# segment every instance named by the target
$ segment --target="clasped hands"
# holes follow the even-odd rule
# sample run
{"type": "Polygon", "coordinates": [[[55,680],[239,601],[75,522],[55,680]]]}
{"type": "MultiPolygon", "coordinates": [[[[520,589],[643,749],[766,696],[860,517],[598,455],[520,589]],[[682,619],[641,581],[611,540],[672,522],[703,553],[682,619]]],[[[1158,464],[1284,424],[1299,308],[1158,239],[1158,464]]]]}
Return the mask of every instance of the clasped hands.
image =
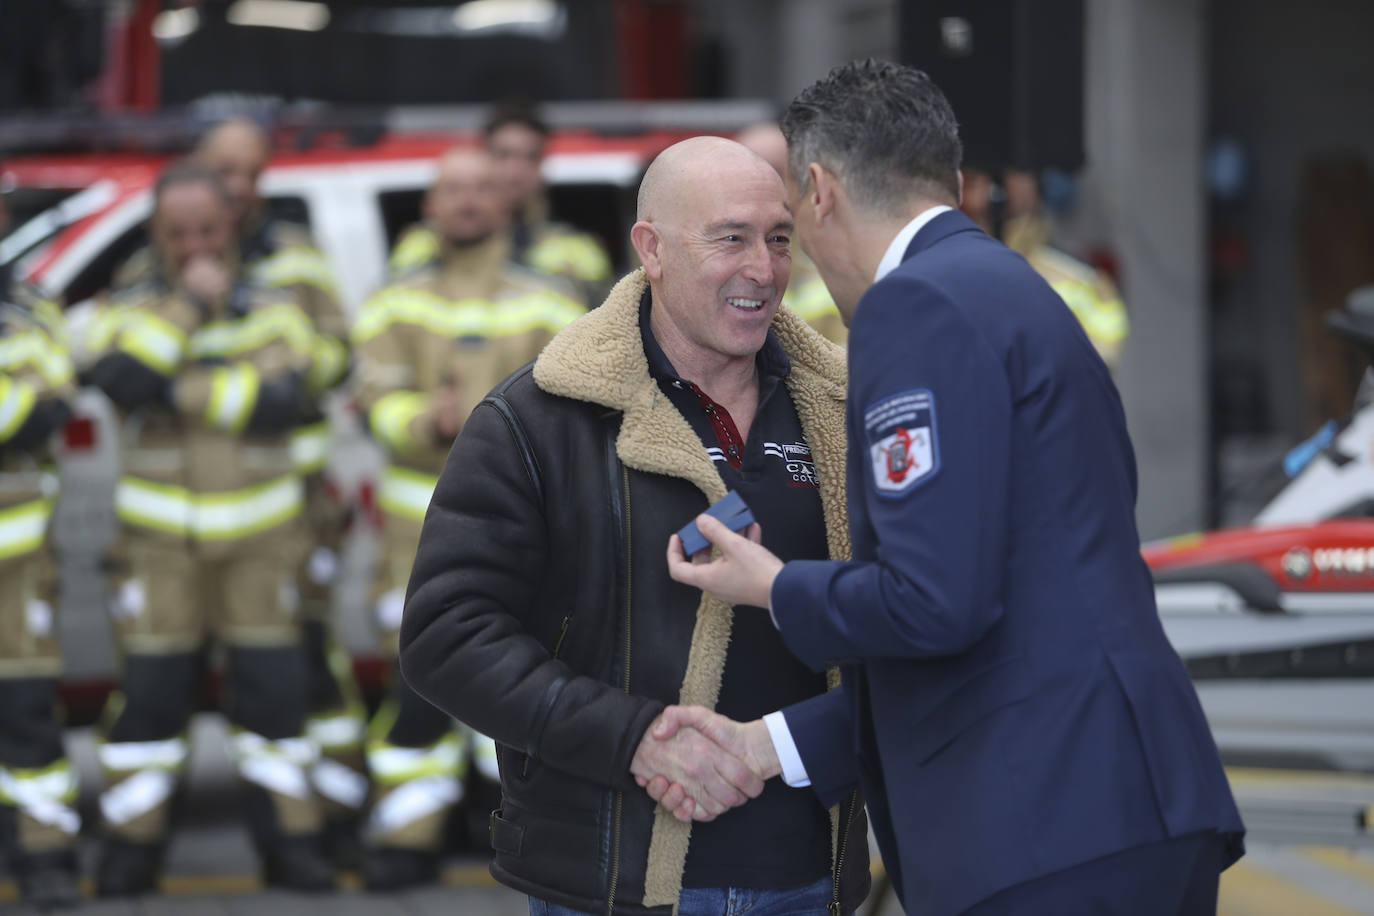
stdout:
{"type": "Polygon", "coordinates": [[[760,795],[766,780],[782,772],[766,724],[761,719],[741,724],[701,706],[672,706],[665,709],[644,734],[630,767],[637,783],[681,821],[707,821],[760,795]]]}
{"type": "MultiPolygon", "coordinates": [[[[765,781],[782,772],[768,729],[762,719],[740,723],[700,706],[674,706],[666,709],[643,736],[630,769],[638,784],[680,820],[708,821],[760,794],[765,781]]],[[[703,550],[688,559],[676,534],[671,537],[667,555],[669,574],[674,580],[705,590],[732,604],[767,607],[772,583],[783,563],[761,544],[761,530],[757,522],[738,535],[710,515],[700,515],[696,526],[715,550],[703,550]]]]}

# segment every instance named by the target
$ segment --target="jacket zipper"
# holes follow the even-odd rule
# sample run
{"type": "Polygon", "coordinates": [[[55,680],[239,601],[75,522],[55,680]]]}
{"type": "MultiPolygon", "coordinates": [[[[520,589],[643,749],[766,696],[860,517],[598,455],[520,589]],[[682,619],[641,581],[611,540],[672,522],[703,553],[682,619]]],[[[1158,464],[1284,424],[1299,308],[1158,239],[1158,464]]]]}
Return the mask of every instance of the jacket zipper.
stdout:
{"type": "MultiPolygon", "coordinates": [[[[621,472],[623,492],[623,508],[625,523],[625,568],[626,572],[625,591],[623,691],[630,694],[632,597],[632,537],[630,498],[630,482],[627,468],[622,463],[621,472]]],[[[613,826],[613,846],[607,905],[607,916],[613,916],[620,866],[620,854],[624,792],[617,790],[613,826]]]]}
{"type": "MultiPolygon", "coordinates": [[[[552,650],[552,658],[557,659],[559,655],[571,621],[571,615],[566,615],[562,620],[560,630],[555,640],[552,650]]],[[[527,753],[524,757],[522,768],[522,777],[528,777],[530,761],[530,757],[527,753]]]]}
{"type": "Polygon", "coordinates": [[[841,879],[846,852],[848,835],[853,822],[854,814],[857,807],[858,795],[857,791],[849,798],[849,809],[848,814],[839,833],[837,842],[838,846],[834,876],[833,896],[828,908],[830,916],[843,916],[840,899],[841,879]]]}

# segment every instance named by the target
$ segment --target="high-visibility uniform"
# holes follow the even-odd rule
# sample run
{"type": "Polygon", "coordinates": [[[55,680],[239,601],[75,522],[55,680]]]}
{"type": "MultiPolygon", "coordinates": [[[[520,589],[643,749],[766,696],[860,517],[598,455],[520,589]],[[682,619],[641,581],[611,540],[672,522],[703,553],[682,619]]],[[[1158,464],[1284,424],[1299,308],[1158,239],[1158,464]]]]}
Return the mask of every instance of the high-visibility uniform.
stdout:
{"type": "Polygon", "coordinates": [[[843,346],[847,340],[847,329],[830,293],[813,262],[794,244],[792,251],[792,265],[788,287],[782,303],[789,307],[830,340],[843,346]]]}
{"type": "MultiPolygon", "coordinates": [[[[314,403],[291,436],[292,461],[304,484],[305,502],[296,531],[300,541],[295,550],[299,558],[291,600],[299,602],[309,676],[309,704],[308,733],[321,752],[311,771],[312,782],[332,820],[349,820],[357,815],[366,801],[368,790],[363,747],[367,714],[352,671],[351,660],[334,637],[332,622],[332,592],[338,572],[344,521],[343,505],[326,483],[324,468],[331,449],[331,431],[322,406],[325,395],[343,382],[348,370],[348,323],[340,304],[332,270],[305,226],[266,217],[241,238],[239,254],[245,279],[251,284],[287,295],[309,319],[314,331],[308,387],[314,403]]],[[[154,280],[160,273],[152,248],[145,248],[129,259],[116,274],[119,289],[154,280]]],[[[117,314],[103,314],[100,319],[109,325],[118,324],[117,314]]]]}
{"type": "MultiPolygon", "coordinates": [[[[523,209],[510,230],[511,259],[541,273],[561,277],[571,283],[584,303],[600,302],[612,278],[612,263],[604,247],[593,235],[549,218],[547,201],[540,197],[523,209]]],[[[389,258],[389,270],[392,277],[404,276],[415,269],[439,260],[443,246],[439,234],[426,224],[417,224],[404,230],[389,258]]]]}
{"type": "Polygon", "coordinates": [[[1004,243],[1024,257],[1035,271],[1043,277],[1073,311],[1096,350],[1111,370],[1115,371],[1130,328],[1127,311],[1116,286],[1105,273],[1048,245],[1048,229],[1040,217],[1032,215],[1009,219],[1003,231],[1004,243]]]}
{"type": "Polygon", "coordinates": [[[57,494],[57,480],[48,444],[69,415],[66,401],[73,392],[73,368],[65,346],[60,312],[27,289],[9,288],[7,278],[0,278],[0,800],[14,821],[21,878],[28,858],[56,852],[70,857],[81,822],[75,807],[78,775],[64,755],[61,728],[56,709],[56,688],[62,665],[55,612],[56,572],[47,539],[57,494]]]}
{"type": "Polygon", "coordinates": [[[246,277],[255,285],[287,293],[299,305],[315,329],[310,386],[314,406],[291,436],[292,460],[305,485],[306,502],[299,531],[302,540],[295,584],[303,623],[310,685],[307,731],[321,753],[311,772],[312,782],[331,819],[350,820],[359,814],[368,796],[364,749],[366,709],[354,677],[350,658],[333,635],[333,589],[337,578],[344,521],[344,506],[327,482],[324,470],[331,447],[331,434],[322,399],[344,381],[349,367],[347,319],[340,305],[332,269],[304,226],[268,218],[257,225],[240,243],[246,277]]]}
{"type": "MultiPolygon", "coordinates": [[[[425,512],[452,441],[439,438],[431,420],[432,401],[449,389],[456,392],[460,418],[466,416],[497,382],[535,357],[555,332],[585,311],[554,281],[508,261],[509,241],[502,235],[470,248],[446,248],[439,258],[375,294],[362,307],[352,330],[358,398],[373,433],[390,457],[379,487],[379,504],[386,522],[375,595],[378,624],[388,653],[395,654],[405,589],[425,512]]],[[[397,695],[386,701],[369,729],[368,760],[375,788],[370,840],[378,846],[430,851],[439,848],[444,815],[460,799],[466,750],[447,718],[396,680],[397,695]]]]}
{"type": "Polygon", "coordinates": [[[231,748],[238,773],[270,802],[253,828],[261,846],[276,837],[313,836],[322,823],[308,775],[318,753],[305,734],[305,677],[297,609],[289,594],[300,547],[295,528],[304,507],[304,487],[291,459],[290,434],[309,404],[309,379],[317,372],[315,331],[295,301],[238,283],[224,302],[200,303],[154,279],[116,295],[89,335],[101,348],[88,375],[122,410],[121,476],[114,495],[124,569],[114,628],[125,655],[122,691],[108,711],[107,735],[98,752],[108,781],[99,803],[110,837],[132,844],[161,844],[167,831],[167,805],[188,756],[184,730],[198,693],[200,649],[212,633],[227,645],[228,714],[236,725],[231,748]]]}

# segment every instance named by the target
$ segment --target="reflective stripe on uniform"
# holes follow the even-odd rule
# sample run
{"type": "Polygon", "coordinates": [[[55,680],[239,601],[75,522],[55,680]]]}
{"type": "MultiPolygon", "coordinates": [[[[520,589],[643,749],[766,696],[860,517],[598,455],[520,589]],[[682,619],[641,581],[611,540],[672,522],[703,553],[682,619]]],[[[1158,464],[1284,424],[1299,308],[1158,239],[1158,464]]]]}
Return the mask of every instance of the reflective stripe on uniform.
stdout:
{"type": "Polygon", "coordinates": [[[41,547],[53,507],[52,501],[48,499],[39,499],[0,510],[0,559],[7,559],[34,551],[41,547]]]}
{"type": "Polygon", "coordinates": [[[490,336],[513,336],[533,330],[545,330],[553,334],[586,312],[580,305],[565,297],[552,295],[532,295],[491,303],[491,323],[490,336]]]}
{"type": "Polygon", "coordinates": [[[458,803],[462,799],[463,791],[460,781],[452,776],[430,775],[395,787],[375,804],[370,815],[368,830],[374,839],[390,834],[458,803]]]}
{"type": "Polygon", "coordinates": [[[301,284],[313,286],[332,296],[336,295],[337,289],[333,274],[324,256],[316,249],[305,246],[293,246],[279,251],[255,263],[251,269],[252,280],[257,284],[269,287],[280,287],[301,284]]]}
{"type": "Polygon", "coordinates": [[[1123,303],[1118,299],[1104,299],[1091,284],[1076,280],[1060,280],[1050,284],[1074,313],[1091,340],[1097,345],[1115,349],[1124,341],[1129,332],[1129,324],[1123,303]]]}
{"type": "Polygon", "coordinates": [[[31,413],[37,399],[35,390],[25,382],[5,376],[0,376],[0,442],[8,441],[23,425],[31,413]]]}
{"type": "Polygon", "coordinates": [[[102,815],[107,825],[116,827],[130,822],[165,803],[171,797],[177,779],[172,772],[164,769],[149,769],[139,771],[104,790],[99,797],[102,815]]]}
{"type": "Polygon", "coordinates": [[[179,365],[187,345],[187,338],[176,326],[164,319],[139,308],[131,308],[122,321],[122,331],[119,337],[119,347],[159,373],[169,375],[175,372],[179,365]]]}
{"type": "Polygon", "coordinates": [[[214,428],[236,433],[243,430],[256,404],[261,381],[259,372],[251,363],[238,362],[228,366],[217,367],[212,371],[209,402],[205,414],[206,424],[214,428]]]}
{"type": "Polygon", "coordinates": [[[293,466],[298,473],[312,473],[323,468],[328,458],[330,442],[330,426],[326,420],[318,423],[296,429],[292,434],[290,449],[293,466]]]}
{"type": "Polygon", "coordinates": [[[308,380],[311,387],[318,391],[332,387],[342,379],[348,364],[348,355],[346,346],[338,339],[330,335],[318,334],[314,339],[312,347],[312,361],[308,380]]]}
{"type": "Polygon", "coordinates": [[[361,710],[354,712],[347,712],[326,716],[311,717],[307,722],[306,735],[322,749],[331,750],[349,749],[361,746],[366,732],[366,723],[361,710]]]}
{"type": "Polygon", "coordinates": [[[430,396],[424,393],[409,390],[392,392],[378,399],[369,412],[369,426],[376,437],[392,452],[404,454],[414,449],[416,443],[408,428],[415,418],[430,411],[430,396]]]}
{"type": "Polygon", "coordinates": [[[511,336],[537,329],[556,331],[584,313],[583,308],[571,299],[551,291],[536,292],[493,301],[477,299],[449,300],[423,290],[394,287],[382,291],[364,304],[351,334],[354,344],[362,344],[396,324],[414,325],[447,338],[511,336]]]}
{"type": "Polygon", "coordinates": [[[355,344],[360,344],[378,335],[394,324],[406,324],[419,326],[445,337],[484,336],[488,330],[488,302],[478,299],[450,300],[422,290],[392,287],[380,291],[364,304],[351,332],[351,338],[355,344]]]}
{"type": "Polygon", "coordinates": [[[178,770],[183,766],[189,754],[188,744],[182,737],[162,740],[135,742],[105,742],[98,745],[98,758],[103,768],[112,773],[125,773],[149,769],[178,770]]]}
{"type": "Polygon", "coordinates": [[[47,767],[30,769],[0,767],[0,802],[16,807],[34,820],[57,829],[69,835],[75,835],[80,827],[80,817],[72,806],[78,795],[78,781],[76,773],[67,761],[61,760],[47,767]]]}
{"type": "Polygon", "coordinates": [[[47,386],[56,387],[66,384],[75,376],[69,356],[47,334],[36,328],[18,333],[0,337],[0,371],[16,375],[27,366],[31,366],[43,379],[47,386]]]}
{"type": "Polygon", "coordinates": [[[356,810],[362,808],[366,801],[369,793],[369,783],[366,776],[333,759],[321,758],[310,770],[310,780],[315,789],[321,796],[347,808],[356,810]]]}
{"type": "Polygon", "coordinates": [[[278,794],[302,800],[310,799],[311,791],[307,770],[318,760],[318,750],[306,737],[271,740],[252,732],[240,731],[232,736],[229,743],[232,757],[241,776],[246,780],[278,794]]]}
{"type": "Polygon", "coordinates": [[[601,282],[610,277],[611,263],[601,246],[588,236],[579,234],[555,236],[544,240],[531,247],[526,256],[527,263],[535,269],[547,273],[566,273],[586,282],[601,282]]]}
{"type": "Polygon", "coordinates": [[[395,466],[388,466],[383,470],[378,495],[378,504],[383,511],[405,518],[422,522],[438,481],[438,476],[395,466]]]}
{"type": "Polygon", "coordinates": [[[393,274],[405,272],[424,265],[438,258],[440,245],[437,234],[425,227],[416,227],[404,234],[393,250],[389,260],[389,268],[393,274]]]}
{"type": "Polygon", "coordinates": [[[455,733],[447,736],[430,747],[418,748],[395,746],[382,741],[370,741],[367,752],[368,766],[378,784],[395,786],[424,777],[436,775],[450,777],[461,776],[466,744],[462,736],[455,733]]]}
{"type": "Polygon", "coordinates": [[[314,329],[305,313],[293,303],[277,303],[254,311],[237,320],[216,322],[202,326],[192,335],[189,345],[191,356],[198,359],[210,357],[231,358],[263,347],[277,340],[283,340],[295,354],[310,355],[315,337],[314,329]]]}
{"type": "Polygon", "coordinates": [[[225,540],[243,537],[266,530],[297,515],[304,504],[304,489],[299,477],[291,475],[237,491],[193,494],[184,487],[154,483],[130,477],[121,478],[116,488],[115,499],[116,514],[121,520],[130,524],[206,540],[225,540]]]}

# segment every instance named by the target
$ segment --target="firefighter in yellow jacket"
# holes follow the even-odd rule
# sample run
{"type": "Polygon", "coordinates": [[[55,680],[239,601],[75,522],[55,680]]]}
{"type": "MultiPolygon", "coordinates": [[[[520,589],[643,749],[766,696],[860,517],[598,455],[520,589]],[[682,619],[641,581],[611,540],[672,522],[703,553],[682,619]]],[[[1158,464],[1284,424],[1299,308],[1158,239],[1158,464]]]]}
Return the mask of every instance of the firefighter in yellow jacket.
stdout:
{"type": "Polygon", "coordinates": [[[309,407],[318,351],[310,322],[293,300],[240,283],[230,201],[218,176],[203,166],[183,162],[169,168],[157,181],[150,229],[160,266],[154,278],[118,295],[107,346],[88,371],[88,380],[109,397],[122,414],[121,475],[114,506],[121,525],[121,558],[127,562],[116,630],[123,654],[122,689],[109,711],[99,757],[108,781],[99,799],[105,834],[96,887],[105,895],[141,894],[156,888],[168,832],[169,804],[188,754],[185,730],[199,691],[203,647],[212,634],[225,644],[227,713],[234,725],[230,750],[246,791],[245,808],[267,882],[302,890],[332,888],[332,870],[318,848],[322,819],[307,776],[317,752],[305,735],[306,683],[297,610],[288,598],[300,541],[294,532],[305,497],[291,458],[290,434],[309,407]]]}
{"type": "MultiPolygon", "coordinates": [[[[844,346],[847,340],[847,328],[815,264],[795,242],[792,247],[791,275],[783,303],[802,317],[813,327],[833,342],[844,346]]],[[[735,139],[764,159],[786,180],[787,158],[786,140],[776,122],[769,121],[756,124],[740,132],[735,139]]]]}
{"type": "MultiPolygon", "coordinates": [[[[485,147],[494,160],[499,190],[512,215],[509,228],[512,259],[542,273],[561,277],[571,282],[584,303],[600,302],[611,281],[612,265],[603,245],[594,236],[551,218],[548,197],[541,170],[550,130],[531,110],[517,105],[495,109],[484,128],[485,147]]],[[[424,223],[407,229],[394,248],[389,262],[393,277],[436,259],[442,244],[430,213],[424,212],[424,223]]]]}
{"type": "Polygon", "coordinates": [[[1021,254],[1061,297],[1074,313],[1093,345],[1109,368],[1115,373],[1129,330],[1129,321],[1126,308],[1115,284],[1107,274],[1051,246],[1048,228],[1041,207],[1038,181],[1033,173],[1019,170],[1008,170],[1004,177],[1007,217],[1002,228],[1002,240],[1010,248],[1021,254]]]}
{"type": "Polygon", "coordinates": [[[194,158],[220,175],[231,198],[244,273],[251,284],[285,292],[300,307],[315,329],[311,390],[316,396],[292,436],[292,459],[305,484],[306,502],[299,531],[303,539],[293,601],[299,599],[309,674],[308,734],[319,747],[322,755],[311,771],[312,783],[323,801],[330,844],[344,853],[369,793],[363,754],[366,711],[352,673],[351,660],[334,638],[332,623],[332,591],[339,566],[338,555],[343,533],[343,511],[339,498],[330,490],[323,472],[330,449],[330,430],[321,396],[342,383],[348,370],[347,321],[340,305],[332,270],[304,226],[270,216],[258,191],[259,179],[271,152],[270,140],[261,127],[245,119],[229,119],[209,131],[199,144],[194,158]]]}
{"type": "MultiPolygon", "coordinates": [[[[394,656],[405,590],[424,514],[449,448],[471,409],[505,376],[534,358],[555,332],[584,311],[556,281],[512,263],[492,157],[478,150],[453,150],[440,158],[436,182],[427,194],[426,208],[442,241],[440,256],[374,295],[361,309],[352,332],[359,398],[372,432],[390,457],[378,491],[385,524],[376,600],[378,624],[389,652],[394,656]]],[[[435,879],[445,816],[463,795],[464,739],[444,714],[428,704],[396,677],[393,695],[383,705],[369,730],[368,761],[374,785],[365,881],[373,889],[402,887],[435,879]]]]}
{"type": "MultiPolygon", "coordinates": [[[[298,528],[301,560],[291,601],[299,600],[309,672],[309,734],[322,753],[310,776],[324,806],[330,846],[345,856],[368,793],[363,750],[366,714],[348,657],[332,636],[332,596],[344,519],[340,500],[328,487],[323,471],[330,448],[330,431],[320,396],[292,435],[293,461],[305,484],[306,502],[298,528]]],[[[271,216],[259,192],[259,178],[271,154],[270,138],[258,124],[245,118],[231,118],[208,130],[195,149],[194,159],[219,175],[230,201],[243,275],[252,285],[283,291],[299,306],[316,330],[312,390],[321,396],[341,383],[348,369],[347,321],[340,306],[332,271],[305,226],[271,216]]],[[[155,276],[157,256],[149,247],[133,255],[116,274],[116,289],[127,288],[155,276]]]]}
{"type": "Polygon", "coordinates": [[[55,690],[62,663],[55,621],[55,565],[46,544],[58,483],[50,463],[49,442],[69,416],[67,400],[73,392],[73,368],[63,343],[60,312],[25,286],[12,285],[6,271],[0,269],[0,805],[4,838],[24,900],[41,908],[74,904],[78,898],[75,844],[81,821],[75,807],[78,787],[76,773],[64,754],[55,690]]]}

